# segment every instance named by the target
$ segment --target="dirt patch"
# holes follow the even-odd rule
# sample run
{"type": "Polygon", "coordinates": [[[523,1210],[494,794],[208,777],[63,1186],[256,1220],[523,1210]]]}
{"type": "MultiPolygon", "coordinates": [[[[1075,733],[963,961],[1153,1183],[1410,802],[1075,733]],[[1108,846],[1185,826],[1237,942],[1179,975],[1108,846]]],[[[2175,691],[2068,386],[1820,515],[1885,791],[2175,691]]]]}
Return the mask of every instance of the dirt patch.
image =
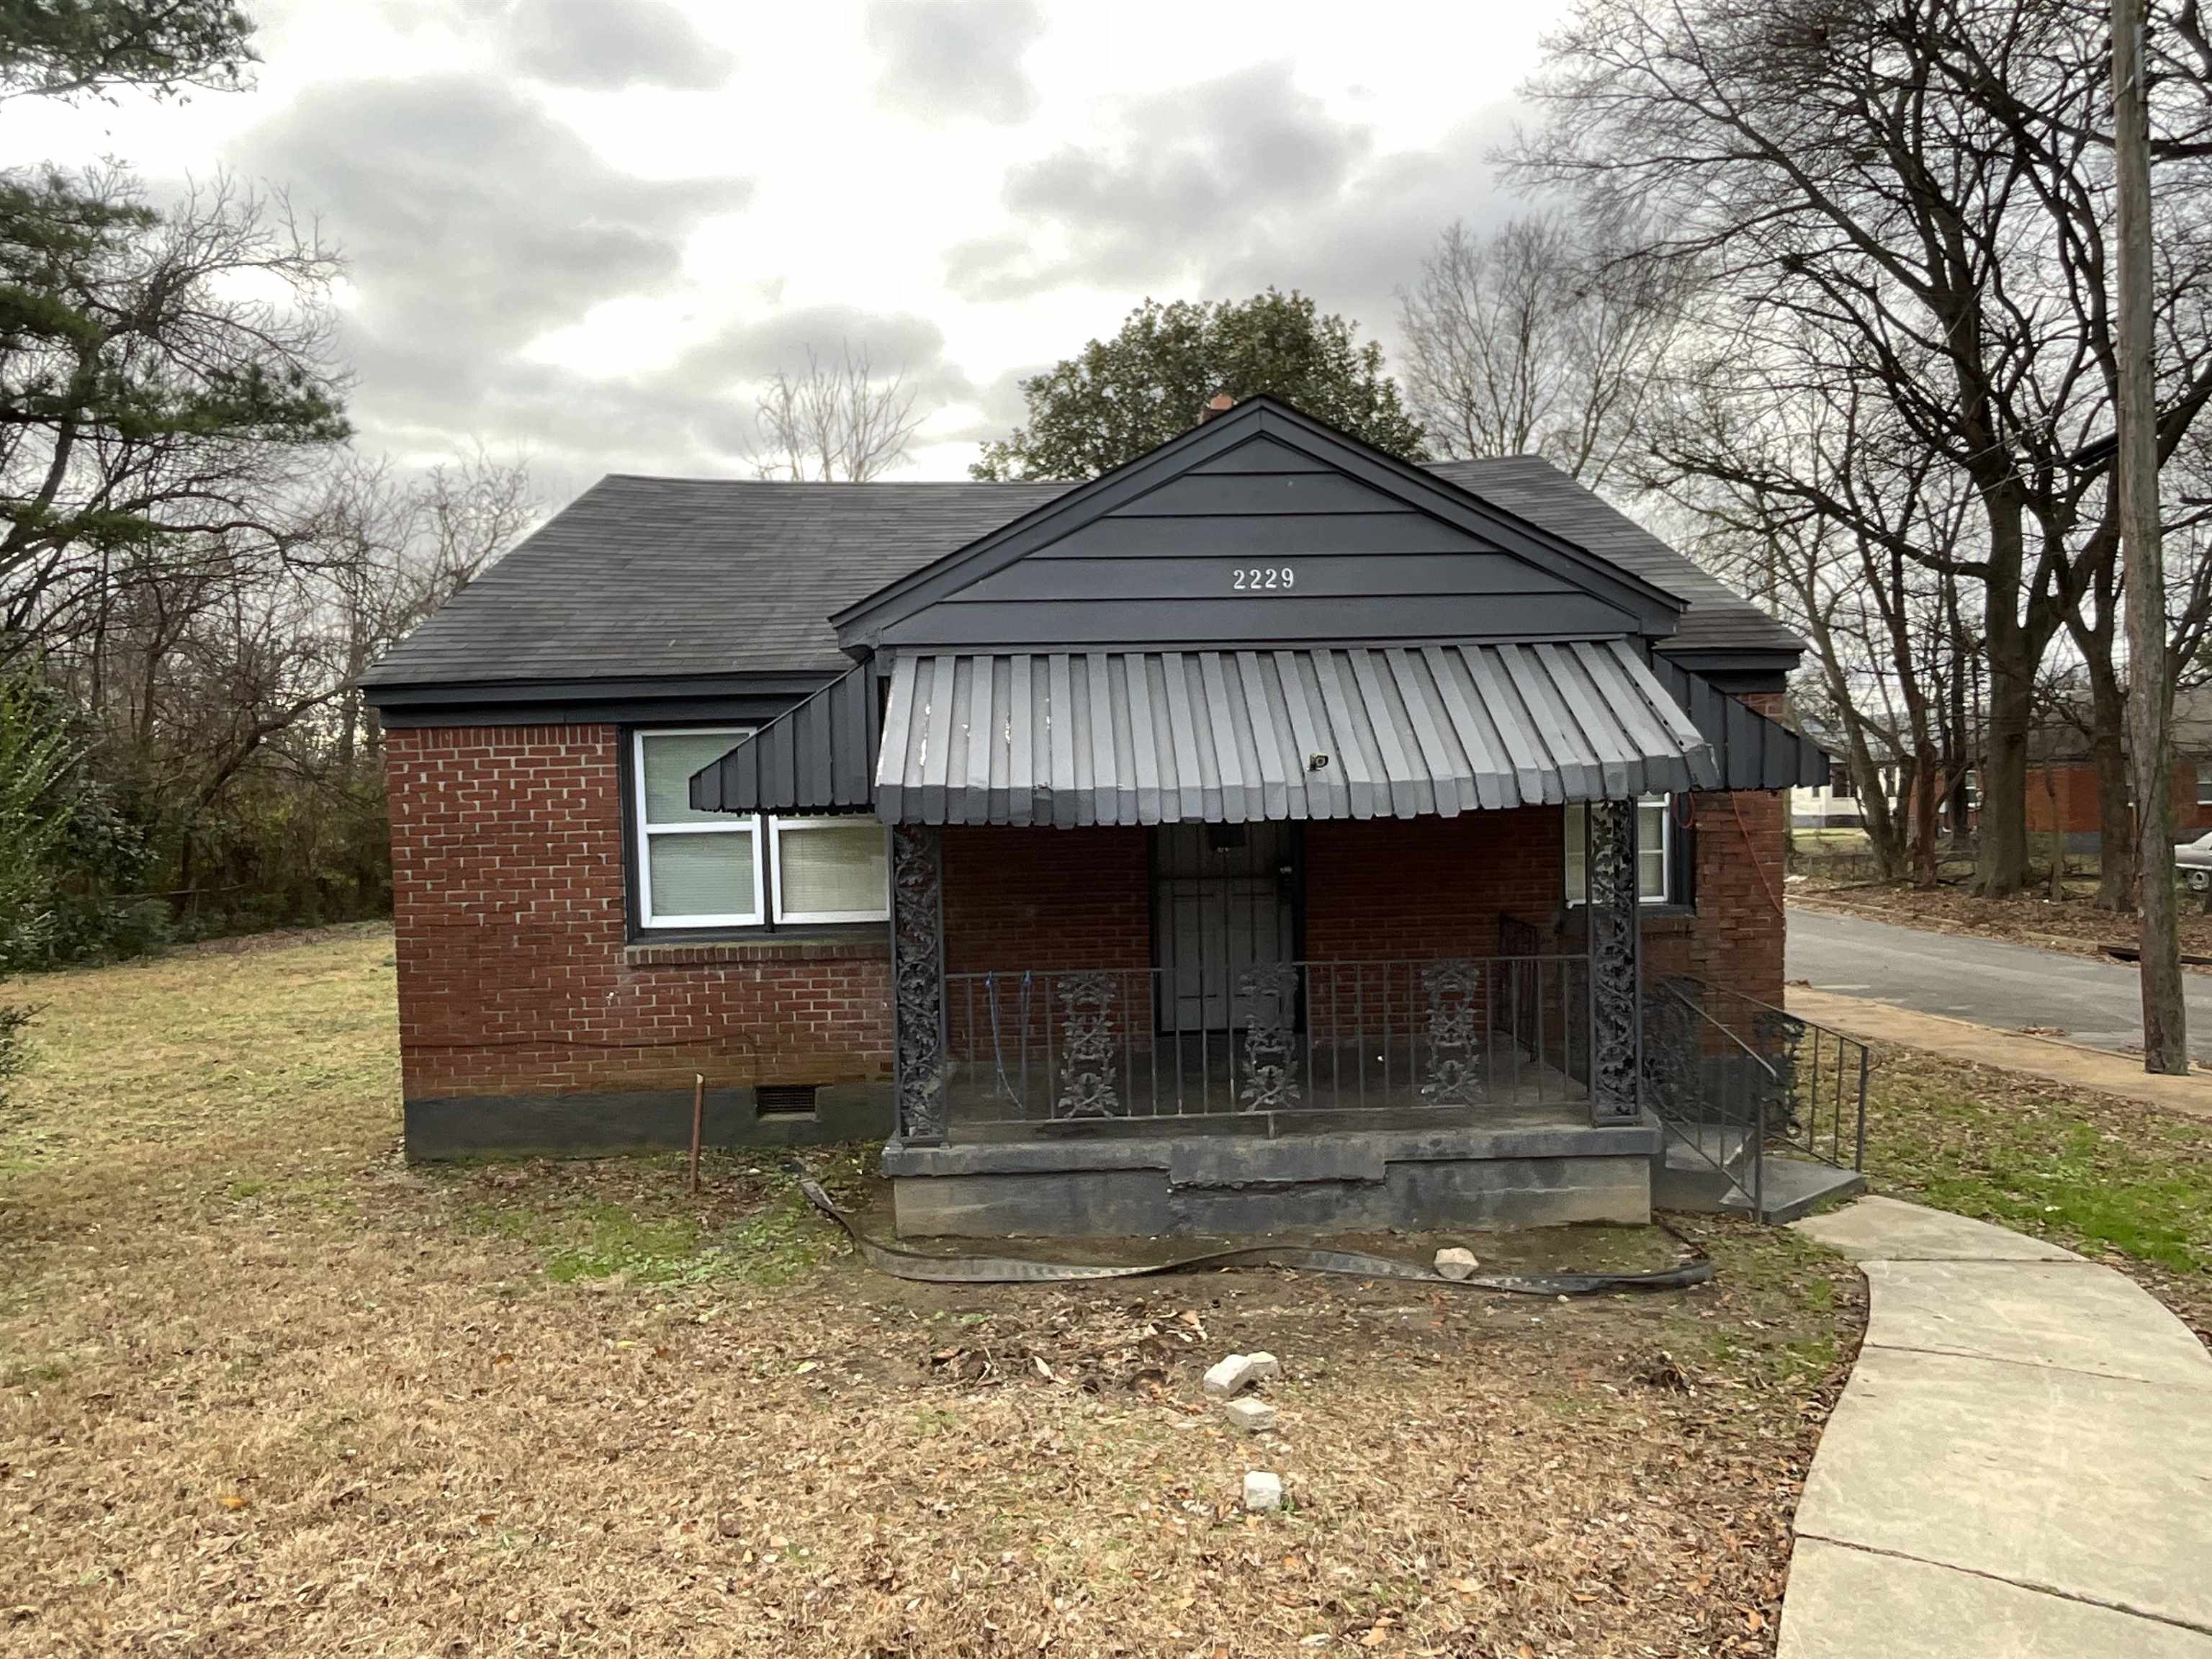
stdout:
{"type": "MultiPolygon", "coordinates": [[[[870,1273],[769,1160],[718,1155],[695,1202],[673,1158],[412,1170],[398,1162],[388,938],[348,933],[251,952],[200,956],[46,981],[41,1061],[0,1137],[0,1652],[31,1654],[1170,1653],[1756,1654],[1771,1652],[1799,1484],[1863,1318],[1858,1276],[1792,1235],[1715,1221],[1693,1230],[1720,1274],[1698,1291],[1563,1303],[1275,1273],[1212,1273],[1124,1285],[971,1288],[906,1285],[870,1273]],[[1279,1436],[1236,1437],[1200,1397],[1197,1374],[1224,1352],[1258,1346],[1283,1357],[1279,1436]],[[1280,1472],[1290,1506],[1264,1521],[1234,1509],[1243,1472],[1280,1472]]],[[[1487,1266],[1655,1265],[1678,1247],[1656,1231],[1581,1230],[1469,1241],[1487,1266]]],[[[862,1157],[815,1160],[845,1202],[875,1196],[862,1157]]]]}

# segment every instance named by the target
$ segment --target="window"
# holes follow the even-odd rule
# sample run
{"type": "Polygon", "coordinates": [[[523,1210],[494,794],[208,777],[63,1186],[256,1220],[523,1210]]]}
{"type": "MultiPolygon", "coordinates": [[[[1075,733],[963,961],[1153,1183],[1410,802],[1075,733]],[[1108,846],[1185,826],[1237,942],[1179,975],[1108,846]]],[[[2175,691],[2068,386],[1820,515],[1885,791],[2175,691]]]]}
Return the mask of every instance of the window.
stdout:
{"type": "MultiPolygon", "coordinates": [[[[1674,864],[1674,827],[1667,797],[1644,799],[1638,803],[1638,887],[1640,902],[1655,904],[1668,902],[1673,896],[1671,877],[1674,864]]],[[[1586,843],[1586,809],[1580,804],[1569,804],[1565,810],[1565,896],[1568,904],[1579,905],[1587,902],[1586,843]]]]}
{"type": "Polygon", "coordinates": [[[633,737],[639,926],[646,929],[708,928],[874,921],[888,917],[888,874],[883,829],[872,817],[781,818],[695,811],[689,805],[689,777],[728,751],[749,727],[639,731],[633,737]]]}
{"type": "Polygon", "coordinates": [[[2197,804],[2201,807],[2212,805],[2212,766],[2200,765],[2197,769],[2197,804]]]}
{"type": "Polygon", "coordinates": [[[872,817],[778,818],[770,820],[775,867],[775,920],[780,923],[824,923],[877,921],[887,918],[888,878],[885,837],[882,825],[872,817]]]}
{"type": "Polygon", "coordinates": [[[688,802],[689,777],[728,751],[745,728],[640,732],[635,735],[639,921],[644,928],[757,925],[764,913],[758,820],[750,817],[692,810],[688,802]]]}

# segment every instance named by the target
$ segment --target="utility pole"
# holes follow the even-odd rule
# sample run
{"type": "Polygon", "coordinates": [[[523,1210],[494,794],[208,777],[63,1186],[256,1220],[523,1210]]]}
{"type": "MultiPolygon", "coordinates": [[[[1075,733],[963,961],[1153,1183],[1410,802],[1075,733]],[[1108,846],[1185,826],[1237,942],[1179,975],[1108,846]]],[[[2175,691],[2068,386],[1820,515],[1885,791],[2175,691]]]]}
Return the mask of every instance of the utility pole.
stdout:
{"type": "Polygon", "coordinates": [[[2173,875],[2167,731],[2170,714],[2158,482],[2159,456],[2153,361],[2151,209],[2144,39],[2146,0],[2112,0],[2118,231],[2118,445],[2112,487],[2119,491],[2129,644],[2129,728],[2138,836],[2141,927],[2140,970],[2146,1071],[2155,1073],[2185,1073],[2188,1060],[2173,875]]]}

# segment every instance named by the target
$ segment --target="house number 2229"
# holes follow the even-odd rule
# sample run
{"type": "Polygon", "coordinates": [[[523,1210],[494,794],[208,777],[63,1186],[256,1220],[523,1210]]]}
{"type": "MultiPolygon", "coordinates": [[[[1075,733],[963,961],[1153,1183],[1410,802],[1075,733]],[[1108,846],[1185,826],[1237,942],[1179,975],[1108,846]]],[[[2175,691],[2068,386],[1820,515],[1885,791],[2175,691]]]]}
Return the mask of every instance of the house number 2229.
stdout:
{"type": "Polygon", "coordinates": [[[1258,567],[1237,567],[1233,571],[1232,588],[1236,591],[1289,590],[1294,586],[1294,569],[1291,565],[1258,567]]]}

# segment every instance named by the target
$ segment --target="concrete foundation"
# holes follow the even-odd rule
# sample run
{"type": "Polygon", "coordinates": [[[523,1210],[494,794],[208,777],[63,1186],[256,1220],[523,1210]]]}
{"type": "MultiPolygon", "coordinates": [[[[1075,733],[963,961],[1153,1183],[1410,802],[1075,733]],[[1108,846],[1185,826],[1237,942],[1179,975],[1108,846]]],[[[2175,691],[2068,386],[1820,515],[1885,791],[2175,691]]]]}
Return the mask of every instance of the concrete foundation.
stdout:
{"type": "Polygon", "coordinates": [[[886,1147],[883,1170],[893,1181],[896,1227],[902,1236],[1109,1237],[1468,1229],[1495,1231],[1583,1222],[1645,1224],[1651,1216],[1651,1164],[1661,1139],[1656,1124],[1614,1127],[1562,1127],[1353,1132],[1262,1139],[1160,1137],[1135,1139],[886,1147]]]}
{"type": "MultiPolygon", "coordinates": [[[[434,1161],[473,1157],[582,1156],[688,1146],[693,1098],[690,1090],[591,1092],[518,1096],[468,1096],[406,1100],[404,1104],[404,1147],[409,1161],[434,1161]]],[[[882,1084],[837,1084],[819,1086],[810,1111],[762,1112],[752,1087],[708,1089],[702,1114],[702,1145],[711,1147],[815,1146],[883,1138],[890,1133],[892,1118],[889,1086],[882,1084]]]]}

